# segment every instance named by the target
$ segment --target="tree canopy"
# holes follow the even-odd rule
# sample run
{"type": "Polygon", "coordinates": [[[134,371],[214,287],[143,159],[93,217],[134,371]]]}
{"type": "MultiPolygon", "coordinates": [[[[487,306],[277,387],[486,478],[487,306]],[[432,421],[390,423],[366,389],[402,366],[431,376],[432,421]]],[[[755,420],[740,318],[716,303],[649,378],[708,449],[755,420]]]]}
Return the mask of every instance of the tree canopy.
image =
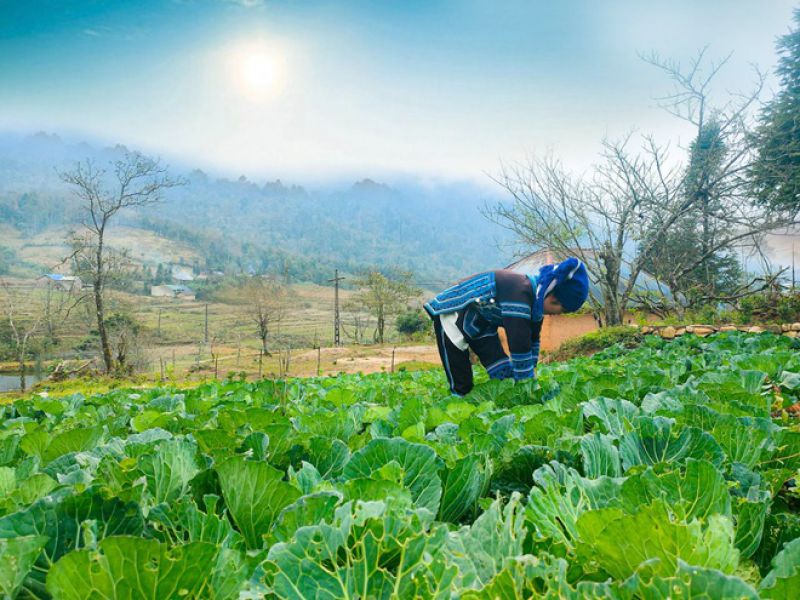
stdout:
{"type": "Polygon", "coordinates": [[[765,107],[761,114],[759,127],[755,133],[757,156],[751,172],[754,191],[761,202],[777,207],[800,211],[800,9],[794,12],[795,29],[778,39],[777,48],[779,56],[777,72],[782,87],[773,99],[765,107]]]}

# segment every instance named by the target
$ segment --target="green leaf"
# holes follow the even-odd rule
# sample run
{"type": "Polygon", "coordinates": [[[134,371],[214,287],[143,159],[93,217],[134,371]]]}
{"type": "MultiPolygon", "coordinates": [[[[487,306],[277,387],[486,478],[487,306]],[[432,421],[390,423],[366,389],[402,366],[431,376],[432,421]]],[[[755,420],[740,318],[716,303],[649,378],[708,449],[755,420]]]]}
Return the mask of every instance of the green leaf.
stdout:
{"type": "Polygon", "coordinates": [[[778,512],[779,513],[768,514],[765,522],[760,546],[753,557],[763,575],[770,570],[772,560],[789,542],[800,537],[800,515],[792,513],[778,512]]]}
{"type": "Polygon", "coordinates": [[[426,445],[412,443],[400,438],[382,438],[373,440],[363,448],[352,455],[344,470],[344,477],[348,479],[372,477],[373,473],[381,469],[391,462],[395,462],[401,470],[403,485],[410,490],[412,499],[418,506],[427,508],[436,515],[438,511],[442,490],[442,485],[439,473],[443,465],[442,460],[437,457],[435,451],[426,445]]]}
{"type": "Polygon", "coordinates": [[[17,484],[12,490],[5,494],[0,494],[0,497],[5,496],[5,501],[0,500],[0,507],[4,506],[9,508],[8,512],[26,507],[49,493],[56,488],[57,484],[51,477],[43,473],[35,473],[17,484]]]}
{"type": "Polygon", "coordinates": [[[623,585],[623,589],[633,594],[637,597],[649,600],[671,600],[681,598],[701,600],[758,600],[758,595],[754,589],[738,577],[727,575],[718,570],[688,565],[682,561],[678,561],[678,568],[674,574],[667,576],[659,575],[658,561],[651,563],[647,563],[623,585]]]}
{"type": "Polygon", "coordinates": [[[772,433],[773,425],[769,420],[744,417],[736,417],[729,415],[717,415],[714,425],[710,432],[719,443],[725,452],[729,462],[737,462],[743,464],[749,468],[753,468],[761,461],[762,455],[766,453],[772,441],[772,433]]]}
{"type": "Polygon", "coordinates": [[[69,553],[53,565],[47,578],[47,589],[55,600],[82,600],[88,597],[121,600],[160,600],[166,598],[194,598],[213,595],[210,584],[211,572],[206,568],[197,568],[202,565],[213,565],[219,549],[211,544],[198,542],[172,547],[152,540],[123,536],[106,538],[100,542],[97,550],[82,550],[69,553]]]}
{"type": "Polygon", "coordinates": [[[680,521],[690,521],[695,518],[706,520],[713,514],[731,515],[731,504],[727,483],[721,473],[711,464],[706,461],[688,459],[683,474],[679,471],[657,472],[650,468],[638,474],[629,476],[622,485],[621,496],[623,507],[632,512],[639,506],[648,504],[657,499],[663,500],[667,507],[680,521]]]}
{"type": "Polygon", "coordinates": [[[445,477],[439,514],[439,519],[443,521],[456,522],[463,516],[476,509],[478,500],[485,490],[487,486],[490,474],[488,461],[483,456],[473,454],[458,460],[452,469],[448,469],[445,477]]]}
{"type": "Polygon", "coordinates": [[[270,527],[281,510],[299,498],[301,494],[295,487],[283,481],[284,473],[263,462],[248,461],[241,457],[234,457],[219,465],[216,469],[219,476],[225,502],[234,521],[245,538],[248,548],[253,549],[261,548],[264,543],[263,536],[269,533],[270,527]]]}
{"type": "Polygon", "coordinates": [[[494,501],[488,509],[481,514],[471,526],[462,528],[448,537],[446,548],[448,562],[458,567],[458,579],[461,587],[478,589],[487,585],[499,573],[503,570],[507,562],[523,553],[523,544],[526,532],[524,516],[520,501],[521,495],[514,493],[504,507],[500,499],[494,501]]]}
{"type": "Polygon", "coordinates": [[[98,490],[90,488],[80,494],[71,496],[53,495],[41,499],[25,510],[0,518],[0,538],[12,538],[35,535],[47,538],[44,549],[25,583],[25,587],[33,591],[35,595],[41,595],[44,582],[44,577],[51,563],[81,545],[81,524],[86,521],[95,521],[100,538],[122,534],[141,535],[145,523],[137,503],[123,501],[117,498],[105,498],[98,490]]]}
{"type": "Polygon", "coordinates": [[[284,542],[290,541],[298,529],[305,526],[317,525],[323,522],[332,523],[336,508],[342,500],[342,495],[337,492],[320,492],[304,496],[282,510],[278,516],[273,527],[272,536],[275,541],[284,542]]]}
{"type": "Polygon", "coordinates": [[[614,437],[597,432],[593,434],[582,436],[580,443],[585,475],[593,479],[601,476],[620,477],[622,472],[618,449],[614,444],[614,437]]]}
{"type": "Polygon", "coordinates": [[[163,502],[170,502],[186,494],[190,480],[200,472],[195,459],[197,449],[194,443],[184,440],[173,439],[160,442],[154,452],[141,457],[139,463],[140,468],[147,478],[147,486],[154,498],[156,503],[163,502]]]}
{"type": "Polygon", "coordinates": [[[84,452],[95,448],[103,433],[102,428],[98,427],[91,427],[89,428],[77,428],[63,432],[55,436],[48,445],[42,456],[43,463],[46,464],[65,454],[72,452],[84,452]]]}
{"type": "Polygon", "coordinates": [[[10,435],[6,437],[0,438],[0,465],[5,465],[9,464],[13,461],[20,443],[21,437],[18,435],[10,435]]]}
{"type": "Polygon", "coordinates": [[[569,551],[574,551],[579,535],[577,528],[577,519],[584,512],[591,509],[590,499],[576,482],[578,475],[570,471],[565,481],[561,482],[552,465],[546,465],[537,470],[535,477],[537,485],[531,488],[525,510],[525,514],[535,540],[546,541],[562,546],[569,551]]]}
{"type": "Polygon", "coordinates": [[[316,467],[318,471],[323,478],[329,478],[338,477],[342,472],[346,463],[350,457],[350,451],[346,443],[340,440],[316,436],[309,441],[309,454],[307,461],[316,467]]]}
{"type": "Polygon", "coordinates": [[[779,554],[772,560],[772,569],[762,581],[759,590],[762,597],[766,598],[792,600],[797,597],[797,592],[800,587],[800,537],[786,544],[779,554]]]}
{"type": "Polygon", "coordinates": [[[678,559],[692,565],[718,569],[726,573],[732,573],[738,563],[738,552],[734,545],[734,528],[729,518],[719,515],[711,515],[705,527],[697,520],[685,524],[671,519],[667,507],[662,500],[640,507],[633,515],[617,508],[605,508],[583,513],[577,520],[577,529],[583,544],[581,553],[597,562],[601,568],[617,579],[624,579],[632,575],[647,560],[659,559],[653,571],[660,576],[669,576],[678,568],[678,559]]]}
{"type": "Polygon", "coordinates": [[[224,513],[221,517],[213,513],[213,509],[220,498],[216,496],[206,496],[206,512],[201,511],[190,497],[185,497],[171,504],[158,504],[148,513],[148,522],[157,533],[156,537],[165,541],[176,543],[185,541],[192,542],[206,542],[229,548],[244,548],[244,542],[242,536],[234,530],[230,521],[224,513]]]}
{"type": "Polygon", "coordinates": [[[772,499],[769,492],[752,488],[746,497],[734,499],[734,510],[736,522],[736,545],[743,558],[748,558],[756,552],[761,542],[766,518],[772,499]]]}
{"type": "Polygon", "coordinates": [[[582,412],[585,419],[590,423],[599,425],[604,432],[618,437],[631,430],[633,421],[640,411],[636,406],[627,400],[615,399],[600,397],[582,404],[582,412]]]}
{"type": "Polygon", "coordinates": [[[636,465],[654,465],[661,462],[682,464],[690,458],[707,460],[716,466],[720,466],[724,460],[724,454],[718,443],[707,433],[695,427],[678,427],[673,419],[662,417],[637,417],[634,421],[635,429],[623,435],[620,442],[620,453],[625,471],[636,465]]]}
{"type": "Polygon", "coordinates": [[[423,509],[411,511],[403,508],[390,509],[384,502],[348,503],[337,509],[332,523],[322,523],[297,529],[293,541],[274,544],[270,549],[265,569],[268,589],[277,597],[289,600],[304,600],[308,598],[410,598],[431,596],[439,598],[449,597],[451,584],[455,576],[455,569],[436,562],[447,535],[445,527],[431,528],[434,515],[423,509]]]}
{"type": "Polygon", "coordinates": [[[39,555],[47,540],[44,536],[29,535],[12,538],[0,539],[0,595],[5,598],[15,598],[34,563],[39,555]]]}

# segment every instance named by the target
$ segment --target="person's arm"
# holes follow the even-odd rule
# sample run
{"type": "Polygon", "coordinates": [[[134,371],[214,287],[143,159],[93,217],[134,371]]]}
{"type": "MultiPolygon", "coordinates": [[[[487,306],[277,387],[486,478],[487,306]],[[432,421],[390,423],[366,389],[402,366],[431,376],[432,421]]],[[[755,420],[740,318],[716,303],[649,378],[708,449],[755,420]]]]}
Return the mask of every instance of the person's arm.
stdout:
{"type": "Polygon", "coordinates": [[[532,322],[532,310],[534,290],[528,277],[523,274],[506,270],[495,271],[497,286],[497,298],[508,343],[513,372],[513,378],[518,381],[534,378],[534,369],[538,356],[538,344],[534,346],[533,327],[537,325],[532,322]]]}
{"type": "Polygon", "coordinates": [[[539,347],[538,338],[533,344],[532,325],[530,318],[511,317],[503,316],[503,325],[506,332],[513,372],[513,377],[517,382],[535,377],[535,367],[538,360],[539,347]]]}

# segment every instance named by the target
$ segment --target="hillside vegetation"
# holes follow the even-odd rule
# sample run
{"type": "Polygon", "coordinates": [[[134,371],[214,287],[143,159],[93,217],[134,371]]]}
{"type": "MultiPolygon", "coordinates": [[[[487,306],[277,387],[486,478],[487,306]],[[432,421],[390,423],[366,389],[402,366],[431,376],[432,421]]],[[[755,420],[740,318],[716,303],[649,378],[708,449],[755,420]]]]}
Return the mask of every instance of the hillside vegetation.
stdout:
{"type": "MultiPolygon", "coordinates": [[[[175,244],[175,248],[160,254],[178,255],[198,269],[277,274],[301,281],[326,282],[336,268],[352,274],[368,266],[397,267],[415,272],[421,280],[444,284],[465,274],[499,266],[508,260],[497,249],[496,241],[504,236],[499,228],[489,223],[479,212],[487,198],[486,193],[470,185],[403,183],[392,187],[367,179],[352,184],[313,190],[276,181],[256,183],[242,176],[236,179],[215,178],[203,172],[172,165],[171,174],[185,177],[186,185],[168,191],[160,205],[120,214],[120,223],[130,235],[122,239],[132,248],[147,248],[151,239],[141,233],[143,229],[175,244]]],[[[58,172],[74,168],[76,162],[91,158],[101,168],[124,155],[123,147],[99,149],[85,144],[67,144],[55,136],[41,134],[26,138],[0,135],[0,221],[6,230],[0,245],[12,254],[0,259],[10,266],[44,268],[63,256],[44,250],[58,244],[66,231],[80,224],[79,203],[59,179],[58,172]]],[[[133,258],[153,268],[156,257],[146,252],[133,252],[133,258]]]]}

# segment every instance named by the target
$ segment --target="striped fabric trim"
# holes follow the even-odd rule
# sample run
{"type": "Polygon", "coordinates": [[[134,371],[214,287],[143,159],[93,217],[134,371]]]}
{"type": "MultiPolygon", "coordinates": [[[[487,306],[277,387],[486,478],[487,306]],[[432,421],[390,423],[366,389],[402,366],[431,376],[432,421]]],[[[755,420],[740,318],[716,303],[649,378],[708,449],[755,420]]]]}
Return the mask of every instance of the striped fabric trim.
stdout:
{"type": "Polygon", "coordinates": [[[532,352],[528,352],[526,353],[512,353],[511,358],[513,366],[514,379],[525,379],[533,376],[534,368],[534,357],[532,352]]]}
{"type": "Polygon", "coordinates": [[[518,381],[535,378],[535,371],[532,366],[528,371],[522,372],[514,371],[514,380],[518,381]]]}
{"type": "Polygon", "coordinates": [[[442,348],[443,364],[444,368],[448,381],[450,389],[452,393],[458,395],[455,391],[455,382],[450,367],[450,365],[445,343],[446,335],[443,328],[440,331],[440,347],[442,348]]]}
{"type": "Polygon", "coordinates": [[[510,361],[508,357],[501,359],[490,365],[486,367],[487,372],[490,373],[495,372],[500,369],[505,367],[510,366],[510,361]]]}
{"type": "Polygon", "coordinates": [[[496,284],[494,271],[474,276],[443,291],[424,305],[426,311],[433,316],[447,312],[452,312],[461,310],[474,301],[484,301],[495,297],[496,291],[496,284]]]}
{"type": "Polygon", "coordinates": [[[529,304],[522,302],[499,302],[502,317],[514,317],[527,319],[531,319],[531,307],[529,304]]]}

